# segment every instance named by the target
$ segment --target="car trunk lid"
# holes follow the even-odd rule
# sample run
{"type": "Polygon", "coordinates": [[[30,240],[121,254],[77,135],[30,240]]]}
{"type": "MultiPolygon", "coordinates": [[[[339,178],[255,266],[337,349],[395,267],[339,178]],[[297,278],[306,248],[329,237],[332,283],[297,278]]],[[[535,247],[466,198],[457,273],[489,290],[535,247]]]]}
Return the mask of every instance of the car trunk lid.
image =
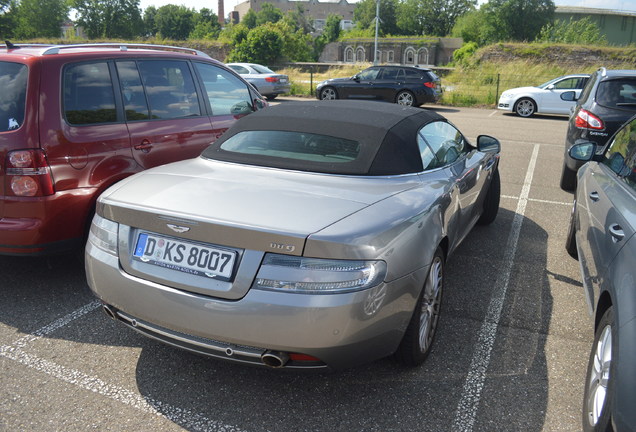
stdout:
{"type": "Polygon", "coordinates": [[[419,181],[416,176],[377,179],[305,173],[258,167],[249,167],[228,163],[208,161],[199,158],[143,172],[107,191],[100,200],[100,215],[122,224],[124,232],[120,232],[120,262],[127,272],[159,283],[212,296],[234,299],[242,297],[249,289],[264,254],[268,252],[302,255],[306,237],[384,198],[417,185],[419,181]],[[169,241],[180,241],[199,245],[235,255],[236,269],[231,275],[193,276],[181,270],[161,268],[134,257],[135,248],[139,245],[140,234],[156,235],[169,241]]]}

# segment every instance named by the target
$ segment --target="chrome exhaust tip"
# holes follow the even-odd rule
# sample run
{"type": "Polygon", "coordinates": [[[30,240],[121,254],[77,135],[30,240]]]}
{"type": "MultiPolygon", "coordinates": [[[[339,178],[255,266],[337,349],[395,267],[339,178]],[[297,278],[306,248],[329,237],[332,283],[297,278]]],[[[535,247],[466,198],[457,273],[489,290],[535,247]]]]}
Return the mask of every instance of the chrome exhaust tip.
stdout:
{"type": "Polygon", "coordinates": [[[289,360],[289,355],[286,353],[278,351],[272,351],[268,350],[261,356],[261,360],[264,365],[273,368],[280,368],[284,367],[289,360]]]}
{"type": "Polygon", "coordinates": [[[103,310],[111,319],[116,320],[117,320],[117,318],[114,310],[109,306],[105,304],[102,307],[103,310]]]}

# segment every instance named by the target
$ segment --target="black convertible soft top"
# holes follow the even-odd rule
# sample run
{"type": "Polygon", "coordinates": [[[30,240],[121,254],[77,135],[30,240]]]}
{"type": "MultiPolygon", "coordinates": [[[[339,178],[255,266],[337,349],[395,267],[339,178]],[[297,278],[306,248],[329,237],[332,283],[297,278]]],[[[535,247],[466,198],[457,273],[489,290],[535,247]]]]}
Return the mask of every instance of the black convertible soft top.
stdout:
{"type": "Polygon", "coordinates": [[[262,166],[340,174],[367,175],[394,175],[421,172],[423,168],[417,141],[417,131],[432,121],[445,121],[444,117],[430,111],[388,103],[364,101],[331,100],[327,101],[297,102],[286,102],[260,110],[240,119],[220,138],[202,153],[204,158],[262,166]],[[222,148],[224,142],[245,131],[281,131],[323,135],[356,142],[360,144],[360,155],[353,161],[347,163],[327,164],[227,151],[222,148]]]}

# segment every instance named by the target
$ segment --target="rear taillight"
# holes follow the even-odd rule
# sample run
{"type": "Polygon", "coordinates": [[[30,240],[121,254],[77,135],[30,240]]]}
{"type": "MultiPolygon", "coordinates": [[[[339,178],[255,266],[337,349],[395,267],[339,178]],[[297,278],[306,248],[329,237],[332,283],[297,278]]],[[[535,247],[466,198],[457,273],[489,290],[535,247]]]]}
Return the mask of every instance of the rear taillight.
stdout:
{"type": "Polygon", "coordinates": [[[16,150],[8,153],[6,159],[6,193],[21,197],[45,196],[54,194],[53,181],[50,168],[43,150],[16,150]]]}
{"type": "Polygon", "coordinates": [[[275,83],[279,82],[279,78],[277,77],[265,77],[265,80],[266,82],[275,83]]]}
{"type": "Polygon", "coordinates": [[[429,88],[436,88],[436,86],[435,82],[431,82],[433,81],[429,82],[425,82],[424,85],[425,86],[429,88]]]}
{"type": "Polygon", "coordinates": [[[581,109],[578,113],[575,119],[575,125],[577,128],[584,129],[603,130],[605,127],[603,122],[600,118],[585,110],[581,109]]]}

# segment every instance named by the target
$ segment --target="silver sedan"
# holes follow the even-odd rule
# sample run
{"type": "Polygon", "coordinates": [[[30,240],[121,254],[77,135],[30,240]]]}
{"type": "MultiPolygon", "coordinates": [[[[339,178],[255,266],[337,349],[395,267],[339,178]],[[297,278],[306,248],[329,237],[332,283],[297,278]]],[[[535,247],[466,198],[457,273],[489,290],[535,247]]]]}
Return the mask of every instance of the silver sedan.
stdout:
{"type": "Polygon", "coordinates": [[[289,93],[291,88],[291,84],[287,75],[283,74],[278,74],[267,67],[262,65],[250,63],[228,63],[227,66],[239,74],[244,79],[250,83],[264,96],[269,100],[274,100],[280,94],[289,93]]]}
{"type": "Polygon", "coordinates": [[[495,219],[499,206],[500,184],[498,170],[500,144],[494,137],[478,136],[475,146],[442,116],[426,110],[381,103],[336,100],[280,104],[242,118],[198,158],[148,170],[114,185],[100,197],[85,252],[88,283],[112,318],[148,336],[185,349],[223,359],[278,368],[343,368],[392,355],[406,365],[419,365],[427,356],[436,333],[444,288],[446,260],[477,223],[488,224],[495,219]]]}

